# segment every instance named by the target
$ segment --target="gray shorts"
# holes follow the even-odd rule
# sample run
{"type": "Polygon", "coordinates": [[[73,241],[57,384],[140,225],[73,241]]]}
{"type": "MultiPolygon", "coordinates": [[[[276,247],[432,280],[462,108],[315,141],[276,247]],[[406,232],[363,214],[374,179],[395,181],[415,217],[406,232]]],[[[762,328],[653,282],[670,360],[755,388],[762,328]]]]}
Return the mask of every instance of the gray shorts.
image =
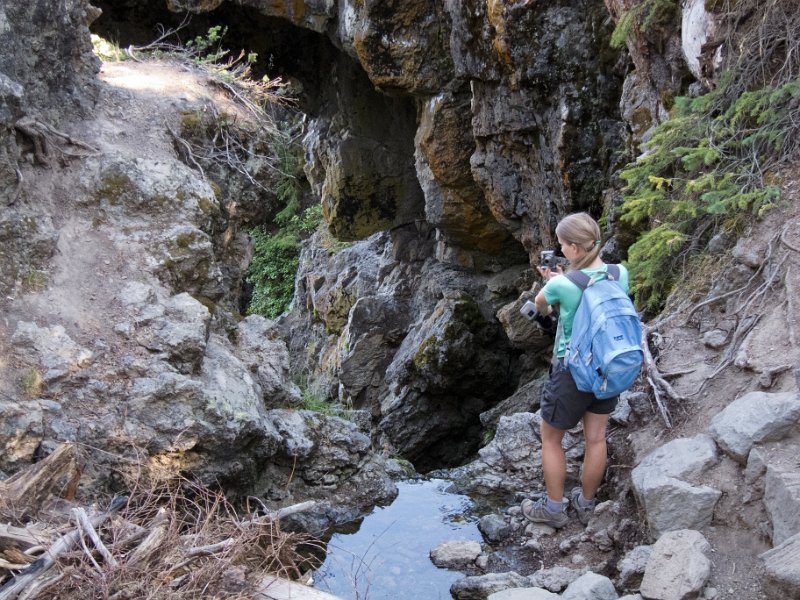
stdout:
{"type": "Polygon", "coordinates": [[[602,400],[597,399],[592,393],[578,390],[570,373],[562,359],[551,364],[549,377],[543,389],[541,403],[541,416],[546,423],[559,430],[569,430],[576,426],[586,412],[598,414],[609,414],[613,412],[616,406],[618,397],[602,400]]]}

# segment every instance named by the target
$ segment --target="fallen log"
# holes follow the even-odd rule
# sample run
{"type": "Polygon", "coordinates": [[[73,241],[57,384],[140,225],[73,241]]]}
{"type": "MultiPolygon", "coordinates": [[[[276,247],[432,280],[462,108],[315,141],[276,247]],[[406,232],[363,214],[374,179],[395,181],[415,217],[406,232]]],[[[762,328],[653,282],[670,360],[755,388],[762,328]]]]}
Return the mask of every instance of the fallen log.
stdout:
{"type": "Polygon", "coordinates": [[[47,500],[52,497],[74,499],[74,492],[83,470],[83,456],[75,445],[68,443],[60,445],[46,458],[18,472],[0,483],[0,497],[3,503],[18,516],[35,516],[47,500]]]}

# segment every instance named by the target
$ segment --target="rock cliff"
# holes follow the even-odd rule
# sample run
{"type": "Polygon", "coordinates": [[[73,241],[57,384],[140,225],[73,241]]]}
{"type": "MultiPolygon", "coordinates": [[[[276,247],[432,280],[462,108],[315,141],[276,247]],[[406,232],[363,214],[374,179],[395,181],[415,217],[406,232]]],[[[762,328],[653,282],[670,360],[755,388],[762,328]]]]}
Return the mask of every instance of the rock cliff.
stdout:
{"type": "MultiPolygon", "coordinates": [[[[579,209],[605,216],[607,259],[624,259],[625,234],[616,221],[620,168],[637,155],[676,97],[712,86],[723,37],[709,2],[555,1],[200,1],[98,2],[102,15],[86,1],[39,1],[0,8],[0,42],[15,51],[0,56],[0,405],[3,473],[12,473],[68,439],[96,451],[83,481],[88,489],[113,489],[135,457],[155,471],[187,472],[278,505],[310,497],[327,501],[301,524],[311,529],[350,519],[370,506],[393,498],[397,452],[422,472],[444,467],[463,490],[511,499],[542,489],[536,407],[551,340],[519,316],[518,306],[538,288],[529,263],[554,242],[552,229],[560,216],[579,209]],[[128,44],[149,42],[154,24],[179,25],[186,10],[193,15],[189,37],[224,23],[240,47],[259,51],[262,71],[279,70],[297,96],[297,112],[277,110],[277,119],[302,130],[306,195],[321,204],[326,225],[303,246],[291,310],[276,321],[238,315],[252,245],[245,230],[274,216],[277,181],[266,167],[250,180],[239,172],[206,171],[185,147],[200,115],[224,115],[248,124],[248,113],[191,65],[127,62],[99,64],[90,52],[89,29],[128,44]],[[656,27],[632,29],[625,48],[611,46],[615,20],[638,6],[654,11],[656,27]],[[354,422],[299,409],[303,385],[353,410],[354,422]]],[[[763,584],[797,593],[798,472],[790,457],[796,442],[798,261],[796,168],[786,166],[786,203],[722,248],[709,272],[690,275],[681,303],[652,340],[661,369],[682,401],[667,407],[647,384],[625,398],[611,435],[613,455],[603,497],[609,500],[588,527],[559,537],[528,527],[513,506],[495,523],[493,544],[546,561],[549,570],[519,576],[502,559],[486,560],[453,588],[455,597],[482,598],[505,588],[543,587],[568,597],[590,597],[592,585],[667,599],[676,587],[661,576],[676,547],[689,544],[699,565],[711,544],[720,565],[746,564],[738,572],[702,568],[680,581],[687,595],[757,600],[763,584]],[[774,559],[766,568],[756,555],[767,550],[774,559]]],[[[580,431],[568,436],[571,478],[583,449],[580,431]]]]}

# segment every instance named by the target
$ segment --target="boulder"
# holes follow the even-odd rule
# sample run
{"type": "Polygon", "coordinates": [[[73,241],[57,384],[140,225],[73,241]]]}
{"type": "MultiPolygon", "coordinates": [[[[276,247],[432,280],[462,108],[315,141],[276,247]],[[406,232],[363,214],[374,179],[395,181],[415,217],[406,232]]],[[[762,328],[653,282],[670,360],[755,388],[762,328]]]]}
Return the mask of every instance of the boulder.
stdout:
{"type": "Polygon", "coordinates": [[[764,563],[767,575],[787,597],[800,597],[800,534],[795,534],[761,555],[760,556],[764,563]]]}
{"type": "Polygon", "coordinates": [[[779,440],[795,429],[800,418],[800,396],[795,392],[773,393],[754,391],[735,400],[713,418],[709,427],[709,432],[723,450],[739,462],[745,465],[750,450],[754,444],[767,441],[779,440]]]}
{"type": "Polygon", "coordinates": [[[450,589],[450,593],[455,600],[483,600],[492,594],[503,590],[507,590],[513,588],[523,588],[528,586],[527,578],[513,571],[502,573],[492,573],[484,575],[470,576],[460,579],[453,583],[450,589]]]}
{"type": "Polygon", "coordinates": [[[643,577],[640,592],[643,597],[652,600],[688,600],[697,598],[711,574],[710,545],[700,532],[686,529],[667,532],[655,543],[643,577]]]}
{"type": "Polygon", "coordinates": [[[236,328],[237,333],[235,353],[254,375],[261,389],[262,396],[266,405],[271,408],[287,405],[297,405],[301,399],[301,392],[291,378],[289,353],[285,343],[279,336],[279,332],[274,322],[257,315],[250,315],[241,321],[236,328]]]}
{"type": "Polygon", "coordinates": [[[653,550],[652,546],[646,545],[640,545],[627,552],[619,562],[617,566],[619,572],[617,580],[617,586],[623,590],[638,590],[640,586],[648,562],[653,550]]]}
{"type": "Polygon", "coordinates": [[[652,535],[657,538],[664,532],[690,528],[701,528],[711,522],[714,508],[721,495],[721,491],[695,482],[701,480],[705,471],[717,462],[716,445],[708,435],[701,434],[692,438],[680,438],[663,445],[644,458],[632,472],[631,477],[636,497],[646,514],[647,521],[652,535]]]}
{"type": "Polygon", "coordinates": [[[579,578],[584,573],[581,571],[561,566],[556,566],[545,569],[541,569],[529,576],[529,585],[540,588],[543,588],[551,592],[560,592],[567,588],[571,583],[579,578]]]}
{"type": "Polygon", "coordinates": [[[800,471],[797,466],[795,453],[795,460],[787,463],[771,463],[767,465],[763,501],[773,526],[772,540],[774,545],[779,545],[789,538],[800,532],[800,471]]]}
{"type": "Polygon", "coordinates": [[[48,383],[62,378],[71,373],[87,367],[93,361],[93,353],[89,349],[82,347],[72,340],[62,325],[54,325],[50,327],[40,327],[31,322],[20,321],[11,339],[18,352],[30,351],[40,367],[42,372],[42,382],[48,383]]]}
{"type": "Polygon", "coordinates": [[[150,350],[165,353],[168,361],[174,365],[182,373],[192,373],[198,371],[204,358],[210,320],[210,313],[206,307],[187,293],[182,293],[168,299],[163,306],[163,317],[152,320],[136,334],[136,338],[140,344],[150,350]]]}
{"type": "Polygon", "coordinates": [[[618,596],[611,580],[606,577],[592,572],[588,572],[581,576],[570,584],[561,595],[562,600],[617,600],[618,596]]]}

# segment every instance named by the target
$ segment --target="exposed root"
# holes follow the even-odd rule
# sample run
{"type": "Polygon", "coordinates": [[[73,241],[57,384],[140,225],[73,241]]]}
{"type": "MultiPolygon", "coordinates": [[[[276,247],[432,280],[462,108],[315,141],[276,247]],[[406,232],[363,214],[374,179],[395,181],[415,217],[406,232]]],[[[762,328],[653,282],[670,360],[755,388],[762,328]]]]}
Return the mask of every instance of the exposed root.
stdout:
{"type": "Polygon", "coordinates": [[[45,166],[50,166],[50,158],[55,151],[60,159],[81,158],[99,154],[99,150],[90,145],[54,128],[47,124],[30,117],[23,117],[14,124],[14,128],[32,143],[35,163],[45,166]],[[75,153],[68,150],[69,145],[83,151],[75,153]]]}
{"type": "MultiPolygon", "coordinates": [[[[687,324],[699,310],[738,295],[737,307],[731,314],[737,320],[726,349],[711,374],[705,377],[698,389],[688,395],[693,396],[703,391],[710,382],[726,369],[733,364],[740,348],[762,317],[760,313],[768,293],[781,278],[782,274],[786,272],[787,252],[780,252],[781,244],[793,251],[799,251],[786,241],[787,225],[781,232],[770,240],[764,260],[745,284],[733,290],[706,299],[690,307],[685,303],[670,313],[645,326],[643,330],[643,346],[645,354],[646,379],[654,395],[658,410],[667,427],[671,427],[671,419],[668,405],[669,401],[683,402],[688,397],[680,394],[667,382],[665,378],[688,373],[694,370],[675,373],[661,373],[657,366],[650,347],[650,339],[665,325],[682,316],[687,324]]],[[[777,373],[768,373],[763,377],[764,381],[771,380],[777,373]]],[[[792,323],[789,329],[790,338],[795,339],[792,323]]],[[[789,297],[790,306],[794,301],[789,297]]]]}

